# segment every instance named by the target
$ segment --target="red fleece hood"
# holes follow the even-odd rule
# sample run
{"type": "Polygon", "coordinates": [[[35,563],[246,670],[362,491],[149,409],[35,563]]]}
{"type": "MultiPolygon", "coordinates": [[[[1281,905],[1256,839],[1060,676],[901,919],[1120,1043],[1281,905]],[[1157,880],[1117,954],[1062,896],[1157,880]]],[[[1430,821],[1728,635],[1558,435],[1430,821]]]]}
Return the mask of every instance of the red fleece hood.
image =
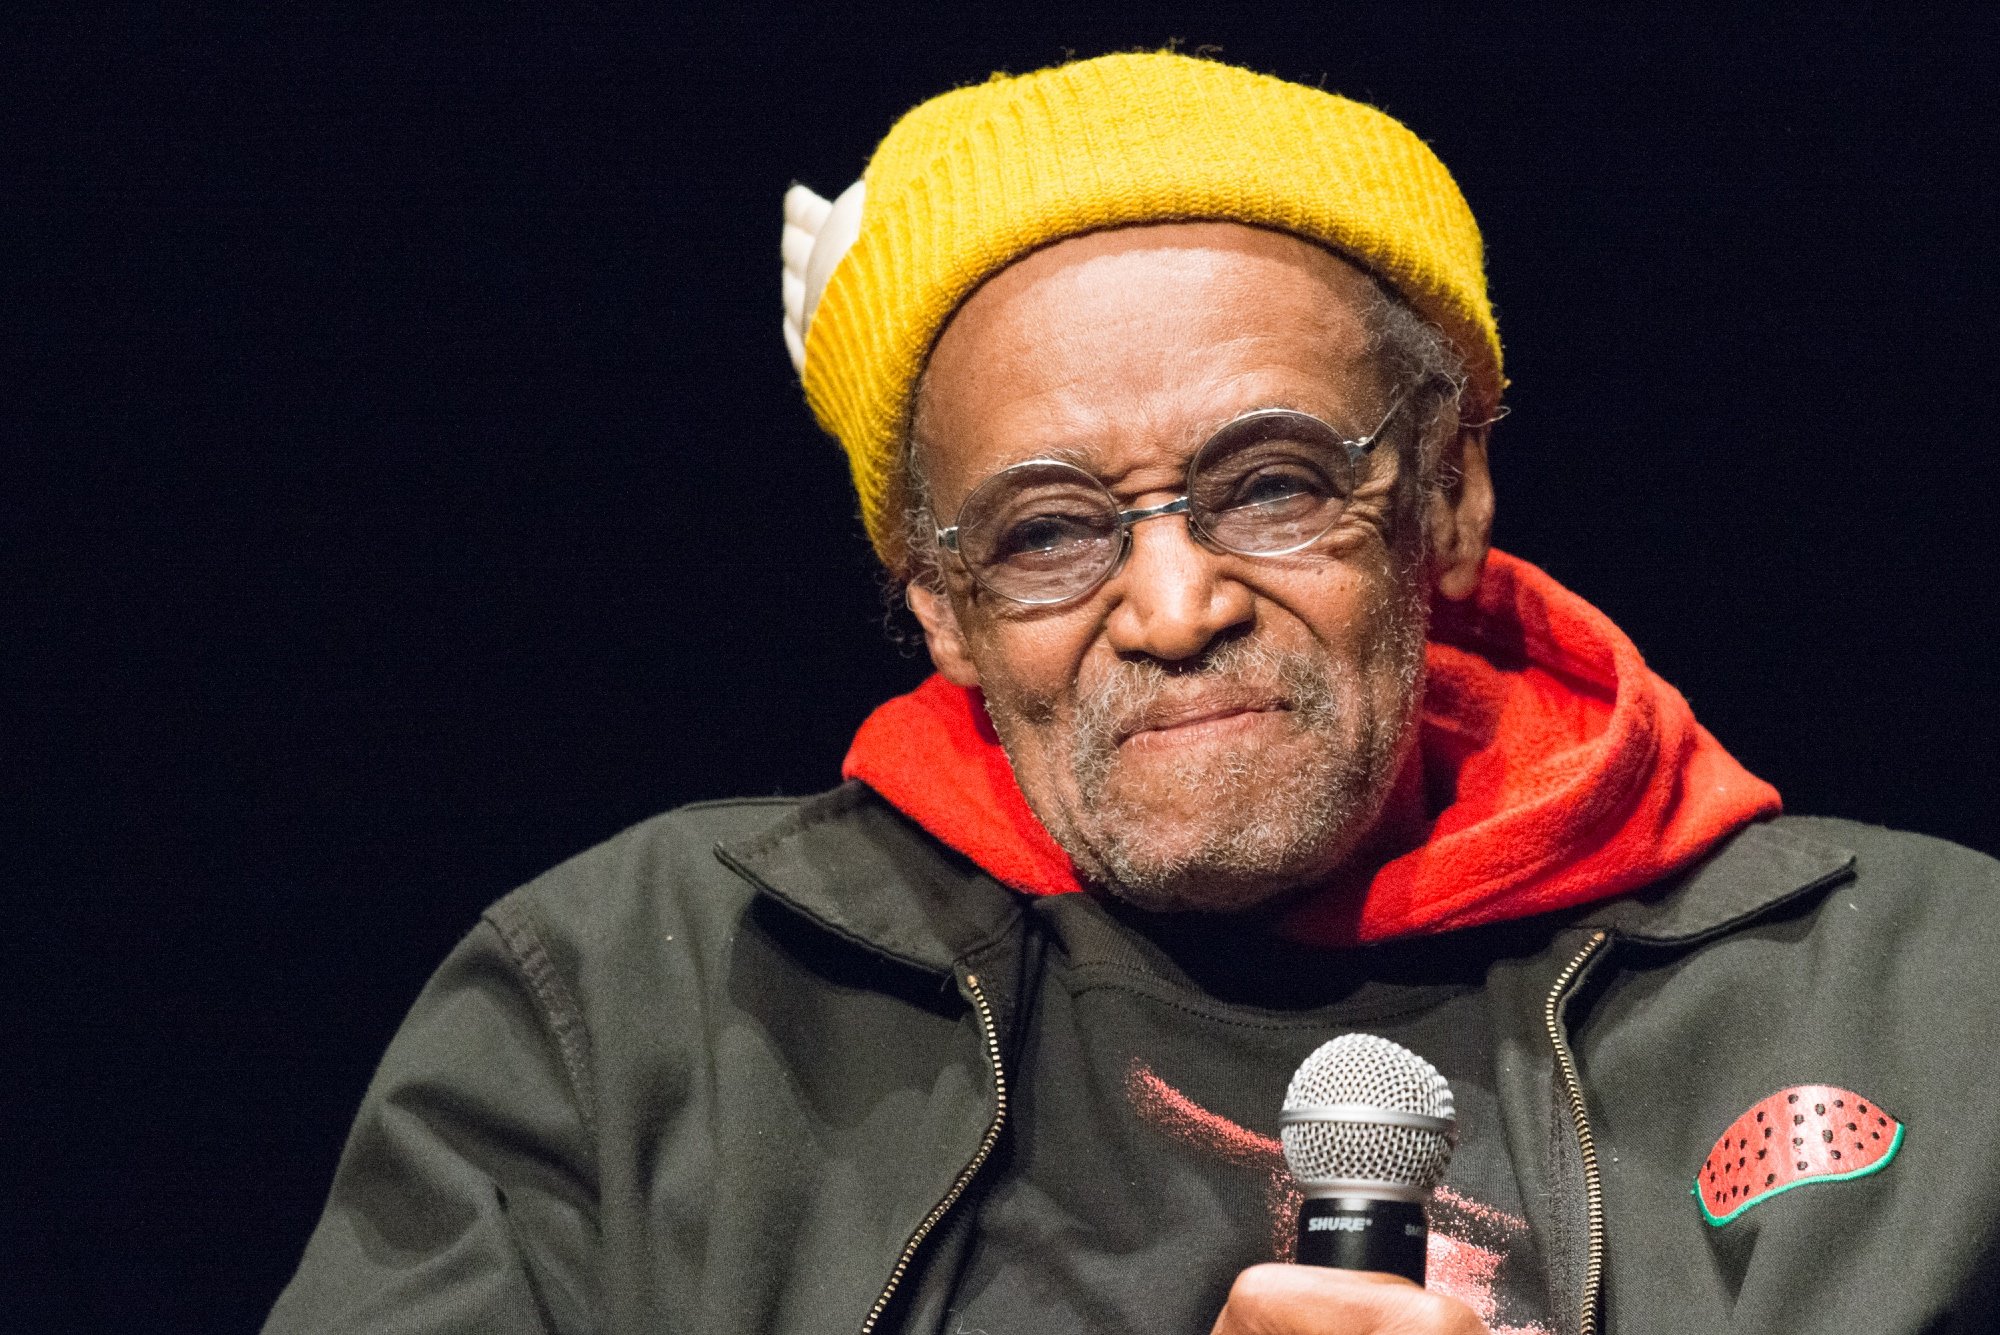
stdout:
{"type": "MultiPolygon", "coordinates": [[[[1424,844],[1378,868],[1365,884],[1340,880],[1304,897],[1285,917],[1285,934],[1330,947],[1520,918],[1598,900],[1648,884],[1693,862],[1731,831],[1781,808],[1776,789],[1744,770],[1696,720],[1683,697],[1646,667],[1638,651],[1608,618],[1534,566],[1495,551],[1472,599],[1438,603],[1433,612],[1420,740],[1433,818],[1424,844]]],[[[884,703],[861,725],[843,765],[843,777],[862,781],[937,838],[1016,890],[1049,895],[1083,888],[1069,858],[1042,827],[1022,796],[978,695],[933,676],[913,692],[884,703]]]]}

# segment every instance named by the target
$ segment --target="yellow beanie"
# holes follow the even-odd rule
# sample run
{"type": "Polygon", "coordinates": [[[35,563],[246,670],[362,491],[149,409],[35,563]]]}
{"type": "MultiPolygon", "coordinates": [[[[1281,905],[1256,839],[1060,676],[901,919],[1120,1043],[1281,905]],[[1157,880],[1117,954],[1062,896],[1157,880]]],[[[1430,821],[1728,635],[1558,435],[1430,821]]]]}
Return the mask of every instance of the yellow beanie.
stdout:
{"type": "Polygon", "coordinates": [[[1420,139],[1385,113],[1345,98],[1214,61],[1161,52],[1101,57],[955,90],[916,106],[890,130],[857,183],[834,208],[798,187],[787,201],[787,332],[814,415],[847,451],[867,533],[885,563],[900,568],[902,491],[899,458],[913,391],[934,340],[957,307],[987,278],[1029,252],[1070,236],[1117,226],[1166,221],[1230,220],[1295,233],[1346,254],[1385,281],[1446,334],[1466,360],[1474,410],[1496,406],[1504,383],[1497,326],[1486,292],[1478,226],[1446,168],[1420,139]]]}

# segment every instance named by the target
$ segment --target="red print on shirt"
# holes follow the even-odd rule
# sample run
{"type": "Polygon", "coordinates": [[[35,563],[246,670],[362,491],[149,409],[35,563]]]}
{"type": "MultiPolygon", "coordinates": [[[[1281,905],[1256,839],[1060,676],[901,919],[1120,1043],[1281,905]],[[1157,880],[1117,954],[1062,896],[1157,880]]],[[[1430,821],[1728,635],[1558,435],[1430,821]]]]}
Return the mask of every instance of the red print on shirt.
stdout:
{"type": "MultiPolygon", "coordinates": [[[[1280,1141],[1260,1135],[1202,1107],[1163,1080],[1144,1063],[1135,1059],[1128,1072],[1125,1090],[1139,1117],[1177,1141],[1263,1175],[1272,1227],[1272,1257],[1283,1262],[1292,1259],[1301,1194],[1287,1170],[1280,1141]]],[[[1526,1220],[1441,1186],[1426,1209],[1429,1224],[1427,1288],[1465,1302],[1496,1335],[1551,1335],[1543,1325],[1497,1325],[1499,1301],[1496,1279],[1510,1240],[1526,1234],[1526,1220]]]]}

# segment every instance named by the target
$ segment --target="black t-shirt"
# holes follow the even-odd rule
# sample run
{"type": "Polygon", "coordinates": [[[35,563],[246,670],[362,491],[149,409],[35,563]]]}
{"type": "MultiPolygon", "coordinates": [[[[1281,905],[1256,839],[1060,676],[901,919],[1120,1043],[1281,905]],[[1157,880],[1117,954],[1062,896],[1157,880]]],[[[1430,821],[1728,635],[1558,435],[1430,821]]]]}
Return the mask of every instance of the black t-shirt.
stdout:
{"type": "Polygon", "coordinates": [[[1483,964],[1448,939],[1413,946],[1323,953],[1290,946],[1217,917],[1139,915],[1081,894],[1035,900],[1029,916],[1047,944],[1047,963],[1028,1005],[1013,1094],[1011,1127],[986,1175],[946,1328],[955,1335],[1207,1332],[1237,1272],[1262,1260],[1290,1260],[1298,1200],[1275,1137],[1284,1089],[1301,1060],[1326,1039],[1357,1029],[1391,1038],[1432,1061],[1452,1084],[1459,1122],[1460,1145],[1431,1208],[1430,1287],[1465,1300],[1498,1332],[1541,1332],[1549,1326],[1542,1269],[1522,1216],[1519,1189],[1498,1120],[1483,964]]]}

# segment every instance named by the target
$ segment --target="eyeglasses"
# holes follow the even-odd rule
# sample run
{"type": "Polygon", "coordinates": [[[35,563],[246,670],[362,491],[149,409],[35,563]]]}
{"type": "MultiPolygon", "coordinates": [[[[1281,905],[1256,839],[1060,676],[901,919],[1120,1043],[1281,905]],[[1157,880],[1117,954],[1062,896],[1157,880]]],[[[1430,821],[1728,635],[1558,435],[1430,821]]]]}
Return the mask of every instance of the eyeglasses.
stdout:
{"type": "Polygon", "coordinates": [[[1354,441],[1314,415],[1287,409],[1254,410],[1225,424],[1193,454],[1181,496],[1157,506],[1124,510],[1099,479],[1075,464],[1039,458],[1010,466],[983,480],[964,501],[954,525],[936,531],[937,544],[955,556],[980,587],[1016,603],[1043,606],[1070,601],[1091,592],[1120,566],[1131,548],[1131,526],[1149,519],[1185,513],[1194,539],[1217,551],[1250,556],[1279,556],[1305,549],[1335,527],[1360,479],[1362,464],[1411,395],[1406,388],[1392,403],[1373,431],[1354,441]]]}

